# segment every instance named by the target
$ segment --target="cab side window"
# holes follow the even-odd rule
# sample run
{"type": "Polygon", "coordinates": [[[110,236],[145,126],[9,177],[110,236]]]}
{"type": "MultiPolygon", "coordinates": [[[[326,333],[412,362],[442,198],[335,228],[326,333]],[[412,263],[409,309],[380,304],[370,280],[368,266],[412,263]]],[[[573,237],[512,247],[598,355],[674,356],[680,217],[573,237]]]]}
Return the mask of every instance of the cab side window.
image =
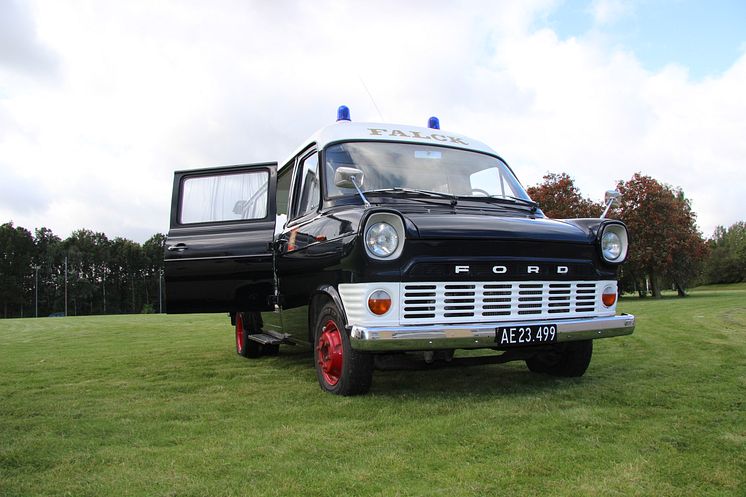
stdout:
{"type": "Polygon", "coordinates": [[[292,163],[291,166],[285,167],[283,171],[278,175],[276,199],[277,207],[276,215],[283,215],[287,216],[288,212],[289,196],[290,188],[292,177],[292,163]]]}
{"type": "Polygon", "coordinates": [[[303,159],[300,166],[299,193],[297,197],[297,206],[294,217],[299,217],[317,210],[320,204],[320,185],[318,155],[319,154],[315,153],[303,159]]]}
{"type": "Polygon", "coordinates": [[[505,187],[498,169],[494,167],[490,167],[474,173],[469,176],[469,181],[470,185],[466,185],[472,192],[476,189],[486,192],[490,195],[495,196],[505,196],[505,187]]]}
{"type": "Polygon", "coordinates": [[[188,177],[183,182],[181,191],[179,223],[183,224],[208,223],[243,220],[262,219],[267,216],[268,198],[267,189],[270,175],[265,171],[251,171],[251,172],[188,177]]]}
{"type": "Polygon", "coordinates": [[[283,230],[288,220],[288,215],[290,204],[290,191],[293,175],[293,163],[285,166],[282,171],[278,174],[276,197],[276,218],[275,233],[281,233],[283,230]]]}

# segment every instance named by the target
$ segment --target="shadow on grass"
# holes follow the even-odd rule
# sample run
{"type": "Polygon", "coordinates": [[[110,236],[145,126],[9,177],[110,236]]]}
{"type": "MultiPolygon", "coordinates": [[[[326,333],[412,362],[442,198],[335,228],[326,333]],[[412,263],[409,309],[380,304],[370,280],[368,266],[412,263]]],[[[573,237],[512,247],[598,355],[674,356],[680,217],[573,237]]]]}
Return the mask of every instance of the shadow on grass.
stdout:
{"type": "Polygon", "coordinates": [[[558,378],[546,375],[533,373],[524,368],[502,364],[500,365],[456,367],[446,369],[423,371],[376,371],[372,391],[375,395],[396,397],[404,395],[411,395],[423,398],[435,397],[440,398],[448,397],[457,398],[468,396],[502,397],[515,396],[531,396],[545,392],[555,392],[575,388],[584,383],[592,382],[592,379],[575,378],[558,378]]]}
{"type": "MultiPolygon", "coordinates": [[[[587,385],[592,385],[596,382],[604,382],[604,378],[595,379],[591,376],[580,378],[561,378],[530,372],[522,361],[517,361],[503,364],[473,365],[468,366],[435,364],[429,367],[421,360],[411,359],[402,362],[402,367],[398,368],[387,365],[386,369],[375,369],[371,394],[388,397],[415,396],[421,398],[431,397],[496,396],[526,396],[548,391],[555,392],[587,385]]],[[[296,374],[313,371],[313,358],[310,348],[299,349],[285,348],[277,356],[258,359],[263,365],[279,375],[296,374]]]]}

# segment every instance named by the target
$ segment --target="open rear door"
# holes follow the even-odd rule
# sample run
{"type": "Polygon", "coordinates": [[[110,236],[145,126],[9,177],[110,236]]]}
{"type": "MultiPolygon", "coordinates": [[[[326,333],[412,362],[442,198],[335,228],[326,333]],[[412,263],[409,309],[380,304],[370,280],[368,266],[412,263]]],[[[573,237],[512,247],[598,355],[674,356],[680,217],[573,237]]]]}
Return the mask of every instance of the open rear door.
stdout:
{"type": "Polygon", "coordinates": [[[173,187],[170,226],[166,242],[165,261],[166,303],[168,313],[249,311],[254,310],[271,310],[268,299],[273,293],[273,268],[272,245],[275,224],[277,163],[264,163],[175,172],[173,187]]]}

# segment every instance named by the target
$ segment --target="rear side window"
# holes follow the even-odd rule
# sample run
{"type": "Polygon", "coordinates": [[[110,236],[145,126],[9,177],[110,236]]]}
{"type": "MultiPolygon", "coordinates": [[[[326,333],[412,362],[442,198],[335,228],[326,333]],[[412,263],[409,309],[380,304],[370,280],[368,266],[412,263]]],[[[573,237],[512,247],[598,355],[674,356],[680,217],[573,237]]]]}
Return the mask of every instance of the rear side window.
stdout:
{"type": "Polygon", "coordinates": [[[220,222],[257,219],[262,219],[267,216],[269,175],[267,171],[253,171],[240,173],[189,177],[182,182],[180,205],[180,224],[186,224],[220,222]]]}

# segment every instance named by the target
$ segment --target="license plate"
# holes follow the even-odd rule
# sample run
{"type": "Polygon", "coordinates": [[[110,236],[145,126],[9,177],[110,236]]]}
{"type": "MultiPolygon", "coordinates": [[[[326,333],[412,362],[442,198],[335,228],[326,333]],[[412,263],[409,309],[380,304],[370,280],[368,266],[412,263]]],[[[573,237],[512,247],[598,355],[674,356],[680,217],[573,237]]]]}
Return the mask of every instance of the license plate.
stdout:
{"type": "Polygon", "coordinates": [[[498,327],[496,331],[496,341],[498,346],[514,346],[553,343],[557,342],[557,326],[554,324],[544,324],[540,325],[531,325],[504,327],[498,327]]]}

